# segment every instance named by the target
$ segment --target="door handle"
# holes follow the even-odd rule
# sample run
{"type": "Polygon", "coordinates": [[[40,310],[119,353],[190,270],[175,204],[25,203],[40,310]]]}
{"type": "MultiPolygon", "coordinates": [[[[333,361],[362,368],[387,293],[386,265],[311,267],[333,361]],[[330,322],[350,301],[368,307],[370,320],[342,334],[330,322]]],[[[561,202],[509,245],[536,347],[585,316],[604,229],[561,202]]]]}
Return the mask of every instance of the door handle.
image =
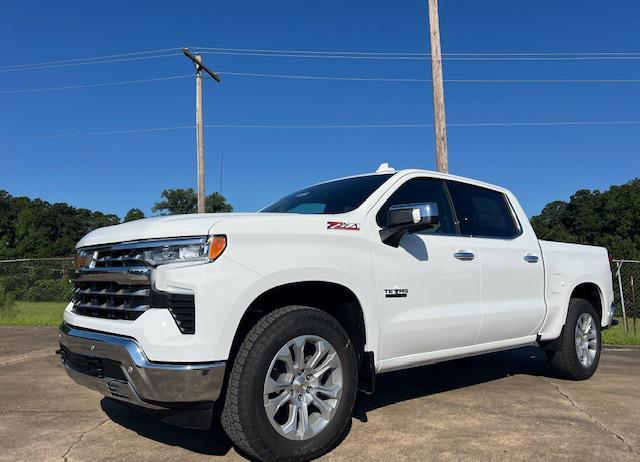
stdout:
{"type": "Polygon", "coordinates": [[[538,255],[528,254],[524,256],[524,260],[527,262],[532,263],[537,263],[539,259],[538,255]]]}
{"type": "Polygon", "coordinates": [[[456,258],[463,261],[470,261],[474,259],[475,257],[474,253],[473,253],[469,251],[457,251],[452,255],[456,258]]]}

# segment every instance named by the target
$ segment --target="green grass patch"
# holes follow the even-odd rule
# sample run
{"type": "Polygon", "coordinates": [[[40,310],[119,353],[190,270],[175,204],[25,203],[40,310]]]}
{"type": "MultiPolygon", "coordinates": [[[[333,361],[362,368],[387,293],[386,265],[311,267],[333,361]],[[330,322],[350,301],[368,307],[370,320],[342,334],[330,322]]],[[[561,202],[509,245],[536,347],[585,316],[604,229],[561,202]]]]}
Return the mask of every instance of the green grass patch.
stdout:
{"type": "Polygon", "coordinates": [[[622,317],[618,318],[619,324],[603,331],[602,334],[603,343],[611,345],[640,345],[640,319],[636,320],[637,333],[634,336],[633,327],[633,319],[627,319],[628,333],[625,335],[622,317]]]}
{"type": "Polygon", "coordinates": [[[40,326],[58,326],[62,321],[63,317],[63,313],[67,303],[51,302],[33,302],[17,301],[12,307],[0,309],[0,325],[40,326]]]}

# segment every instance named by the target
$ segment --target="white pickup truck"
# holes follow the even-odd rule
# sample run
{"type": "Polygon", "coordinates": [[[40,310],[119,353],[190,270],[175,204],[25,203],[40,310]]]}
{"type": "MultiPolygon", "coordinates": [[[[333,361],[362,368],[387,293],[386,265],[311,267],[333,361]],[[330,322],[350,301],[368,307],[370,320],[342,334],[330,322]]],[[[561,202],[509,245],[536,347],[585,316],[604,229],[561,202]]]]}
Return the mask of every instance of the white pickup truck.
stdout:
{"type": "Polygon", "coordinates": [[[595,247],[539,241],[515,196],[505,189],[469,179],[422,170],[396,171],[384,164],[375,173],[329,181],[300,190],[255,213],[209,214],[156,217],[98,229],[85,236],[77,245],[74,298],[65,311],[60,334],[60,352],[65,369],[74,380],[119,401],[155,413],[167,421],[192,428],[211,424],[212,409],[219,409],[224,430],[242,452],[258,460],[308,460],[329,451],[346,432],[358,390],[371,393],[378,373],[528,345],[541,345],[557,373],[574,380],[588,379],[596,370],[601,352],[601,330],[611,325],[613,292],[607,249],[595,247]]]}

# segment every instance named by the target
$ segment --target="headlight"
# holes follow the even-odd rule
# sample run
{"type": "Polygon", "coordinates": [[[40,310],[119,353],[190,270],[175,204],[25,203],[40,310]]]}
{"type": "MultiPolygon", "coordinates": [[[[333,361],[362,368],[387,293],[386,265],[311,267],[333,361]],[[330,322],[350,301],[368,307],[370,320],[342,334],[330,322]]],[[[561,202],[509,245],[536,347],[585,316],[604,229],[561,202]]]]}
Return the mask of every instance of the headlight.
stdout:
{"type": "Polygon", "coordinates": [[[82,250],[75,253],[74,263],[75,265],[75,271],[77,272],[84,268],[89,268],[92,263],[95,253],[93,250],[82,250]]]}
{"type": "Polygon", "coordinates": [[[197,243],[184,243],[184,240],[176,240],[176,244],[172,244],[171,241],[167,241],[166,245],[147,249],[143,251],[143,259],[149,263],[154,265],[158,265],[170,263],[206,261],[213,261],[219,257],[225,249],[227,241],[225,236],[220,235],[216,236],[212,236],[197,243]]]}

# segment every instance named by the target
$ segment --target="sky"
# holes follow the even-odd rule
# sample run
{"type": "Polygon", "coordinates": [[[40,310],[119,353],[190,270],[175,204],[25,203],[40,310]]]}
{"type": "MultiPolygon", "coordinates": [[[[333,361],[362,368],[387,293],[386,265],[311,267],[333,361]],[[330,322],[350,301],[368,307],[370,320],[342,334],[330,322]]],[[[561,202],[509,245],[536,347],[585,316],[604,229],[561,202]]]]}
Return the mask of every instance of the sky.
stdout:
{"type": "MultiPolygon", "coordinates": [[[[326,0],[322,2],[280,1],[108,1],[3,1],[0,24],[0,188],[15,194],[123,215],[134,206],[148,214],[164,188],[196,187],[196,152],[193,67],[178,50],[186,45],[193,51],[215,48],[421,54],[429,51],[426,0],[380,1],[326,0]],[[167,49],[148,58],[78,66],[11,68],[18,65],[167,49]],[[119,85],[23,92],[16,91],[173,77],[169,79],[119,85]],[[138,131],[159,128],[172,130],[138,131]]],[[[224,156],[222,191],[237,211],[254,211],[296,189],[328,179],[373,171],[384,161],[396,168],[436,168],[432,118],[430,61],[423,59],[338,59],[330,57],[264,56],[206,53],[203,62],[221,74],[222,82],[204,81],[204,108],[205,142],[207,194],[220,189],[221,152],[224,156]],[[414,81],[313,80],[236,75],[232,73],[407,79],[414,81]],[[354,125],[394,125],[390,127],[353,128],[354,125]]],[[[577,189],[603,189],[635,179],[640,171],[640,54],[634,59],[573,59],[582,55],[561,55],[572,59],[532,60],[444,60],[445,94],[450,172],[507,187],[515,193],[530,217],[552,200],[567,200],[577,189]],[[552,83],[458,82],[454,80],[573,80],[633,80],[637,82],[552,83]],[[593,125],[477,125],[480,123],[639,122],[635,124],[593,125]]],[[[640,52],[640,2],[625,0],[598,1],[440,0],[442,52],[446,54],[640,52]]]]}

